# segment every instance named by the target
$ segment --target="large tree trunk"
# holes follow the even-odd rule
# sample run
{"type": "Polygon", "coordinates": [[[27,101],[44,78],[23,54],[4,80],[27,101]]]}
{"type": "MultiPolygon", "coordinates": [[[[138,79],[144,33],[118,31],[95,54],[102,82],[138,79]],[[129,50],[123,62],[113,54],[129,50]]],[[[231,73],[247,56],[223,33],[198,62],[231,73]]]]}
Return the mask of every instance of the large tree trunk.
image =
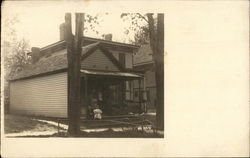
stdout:
{"type": "Polygon", "coordinates": [[[157,126],[160,130],[164,130],[164,14],[162,13],[157,15],[157,44],[156,48],[157,50],[155,53],[156,58],[155,62],[156,70],[155,68],[156,75],[156,79],[157,95],[157,99],[158,103],[157,108],[157,113],[156,117],[157,121],[157,126]]]}
{"type": "Polygon", "coordinates": [[[149,13],[148,15],[147,13],[149,27],[150,45],[153,52],[153,58],[155,66],[155,70],[156,88],[156,99],[157,97],[156,104],[156,120],[157,128],[161,130],[164,130],[164,14],[158,14],[157,19],[157,30],[155,30],[154,23],[153,14],[149,13]]]}
{"type": "Polygon", "coordinates": [[[75,38],[72,33],[71,22],[71,14],[66,12],[65,17],[65,25],[66,33],[65,31],[66,37],[67,48],[68,66],[68,118],[69,122],[68,133],[69,136],[78,136],[80,133],[80,60],[82,39],[83,33],[82,26],[83,18],[83,14],[77,13],[76,16],[76,29],[75,38]]]}

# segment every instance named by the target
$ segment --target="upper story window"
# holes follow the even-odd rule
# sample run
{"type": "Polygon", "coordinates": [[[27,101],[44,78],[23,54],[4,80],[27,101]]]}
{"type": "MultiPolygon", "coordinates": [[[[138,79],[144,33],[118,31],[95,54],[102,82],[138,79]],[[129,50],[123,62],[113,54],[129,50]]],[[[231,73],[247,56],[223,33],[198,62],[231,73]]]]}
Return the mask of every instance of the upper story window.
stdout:
{"type": "Polygon", "coordinates": [[[122,66],[127,69],[132,69],[133,67],[133,60],[132,53],[117,51],[112,51],[113,56],[117,59],[122,66]]]}
{"type": "Polygon", "coordinates": [[[126,55],[125,53],[125,68],[128,69],[132,69],[133,65],[132,61],[133,59],[132,58],[132,54],[131,53],[127,53],[126,55]]]}

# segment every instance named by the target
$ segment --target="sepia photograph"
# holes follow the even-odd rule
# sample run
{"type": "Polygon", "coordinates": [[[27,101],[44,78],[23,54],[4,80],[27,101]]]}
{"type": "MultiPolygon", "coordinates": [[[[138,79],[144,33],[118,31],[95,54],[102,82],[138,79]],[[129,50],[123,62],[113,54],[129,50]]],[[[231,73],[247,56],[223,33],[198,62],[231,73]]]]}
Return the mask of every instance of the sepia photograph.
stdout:
{"type": "Polygon", "coordinates": [[[73,0],[69,1],[61,0],[56,1],[52,0],[41,1],[37,0],[6,0],[1,3],[1,133],[0,149],[1,157],[157,157],[249,157],[249,55],[249,1],[232,1],[228,0],[218,1],[196,1],[131,0],[127,1],[99,0],[73,0]]]}
{"type": "Polygon", "coordinates": [[[4,89],[4,136],[9,137],[120,137],[164,138],[164,56],[164,13],[158,13],[115,13],[51,13],[49,18],[54,19],[49,22],[42,12],[35,17],[42,17],[37,19],[31,14],[10,14],[3,17],[4,36],[3,43],[3,63],[5,72],[4,89]],[[31,27],[19,31],[18,26],[22,27],[27,25],[31,27]],[[116,26],[110,21],[117,20],[116,26]]]}

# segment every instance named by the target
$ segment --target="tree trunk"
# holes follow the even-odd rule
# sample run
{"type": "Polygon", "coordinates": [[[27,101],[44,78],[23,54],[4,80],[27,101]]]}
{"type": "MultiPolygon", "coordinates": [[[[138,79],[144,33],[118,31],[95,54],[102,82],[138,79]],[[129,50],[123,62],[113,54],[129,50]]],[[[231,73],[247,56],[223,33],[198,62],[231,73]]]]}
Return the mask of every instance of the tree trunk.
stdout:
{"type": "Polygon", "coordinates": [[[156,57],[155,64],[156,68],[155,70],[156,74],[156,78],[157,96],[157,102],[158,100],[156,117],[157,121],[157,126],[160,130],[164,130],[164,14],[162,13],[157,15],[157,43],[155,55],[156,57]]]}
{"type": "Polygon", "coordinates": [[[156,124],[158,129],[163,130],[164,130],[164,14],[158,14],[157,19],[157,30],[155,30],[154,23],[153,15],[154,14],[151,13],[147,14],[149,27],[150,46],[153,52],[153,57],[155,69],[156,89],[156,124]]]}
{"type": "Polygon", "coordinates": [[[80,62],[82,38],[83,34],[82,26],[83,18],[83,14],[77,13],[76,16],[76,29],[75,38],[72,33],[71,18],[71,14],[66,12],[65,17],[65,25],[66,33],[65,31],[67,47],[68,69],[68,118],[69,122],[68,133],[69,136],[78,136],[80,133],[80,62]]]}

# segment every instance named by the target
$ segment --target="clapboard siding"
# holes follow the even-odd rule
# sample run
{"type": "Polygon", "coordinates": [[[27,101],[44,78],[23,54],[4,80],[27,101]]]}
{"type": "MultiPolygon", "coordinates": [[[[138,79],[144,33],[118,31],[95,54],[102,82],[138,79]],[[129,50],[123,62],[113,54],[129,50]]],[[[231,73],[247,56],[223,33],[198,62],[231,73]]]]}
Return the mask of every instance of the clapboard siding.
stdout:
{"type": "Polygon", "coordinates": [[[131,52],[118,51],[110,50],[110,51],[117,60],[119,60],[119,54],[124,54],[125,58],[125,68],[128,69],[132,69],[133,65],[133,58],[132,60],[133,56],[132,57],[133,53],[131,52]]]}
{"type": "Polygon", "coordinates": [[[104,70],[113,71],[119,71],[119,70],[116,65],[114,65],[112,61],[105,55],[103,53],[100,49],[98,49],[88,57],[81,62],[81,68],[86,69],[104,70]]]}
{"type": "Polygon", "coordinates": [[[67,117],[67,74],[65,71],[64,73],[60,73],[46,76],[16,81],[10,82],[10,112],[13,113],[23,114],[30,115],[35,115],[53,117],[67,117]]]}

